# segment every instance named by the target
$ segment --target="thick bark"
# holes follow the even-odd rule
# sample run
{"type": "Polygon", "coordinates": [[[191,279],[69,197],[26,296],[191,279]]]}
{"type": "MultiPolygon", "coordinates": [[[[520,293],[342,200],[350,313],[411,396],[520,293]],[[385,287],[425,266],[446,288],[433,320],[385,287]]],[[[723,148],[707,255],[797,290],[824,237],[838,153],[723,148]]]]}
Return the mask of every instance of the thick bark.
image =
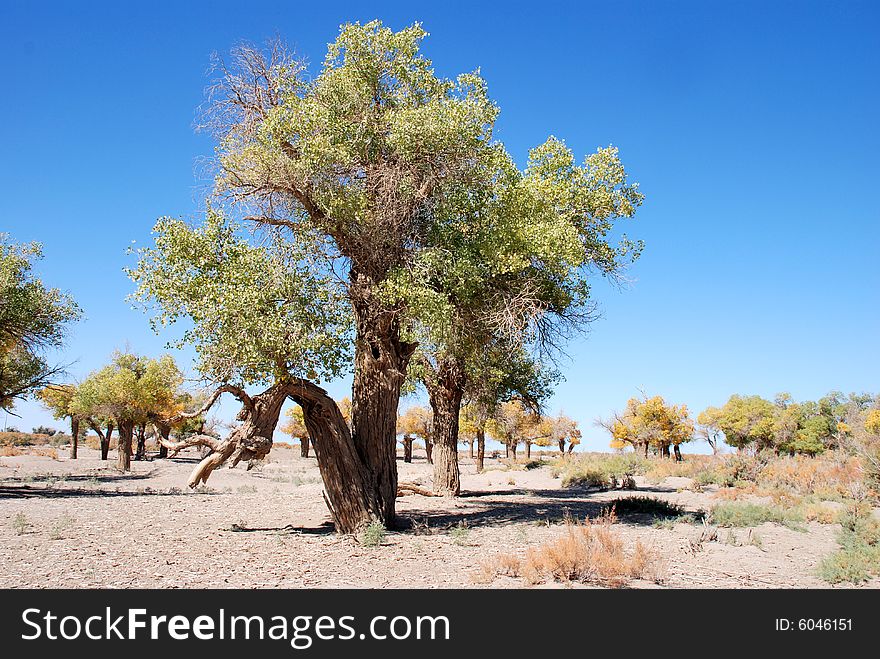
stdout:
{"type": "Polygon", "coordinates": [[[309,458],[310,441],[309,437],[305,436],[300,438],[300,442],[301,456],[303,458],[309,458]]]}
{"type": "MultiPolygon", "coordinates": [[[[355,320],[355,358],[352,394],[352,416],[351,437],[367,481],[362,492],[352,490],[348,498],[367,501],[370,514],[359,519],[350,519],[343,510],[337,511],[347,528],[377,520],[389,528],[394,525],[397,490],[396,443],[396,421],[401,389],[409,361],[416,346],[401,340],[397,310],[387,309],[375,294],[377,277],[373,278],[352,268],[349,288],[355,320]]],[[[317,443],[321,440],[309,432],[317,443]]],[[[337,444],[331,444],[330,450],[335,450],[337,444]]],[[[316,451],[321,452],[316,443],[316,451]]]]}
{"type": "Polygon", "coordinates": [[[558,444],[560,452],[560,455],[564,456],[565,454],[565,439],[560,439],[559,441],[558,439],[558,444]]]}
{"type": "Polygon", "coordinates": [[[402,441],[404,452],[403,458],[405,463],[412,463],[412,447],[414,438],[405,434],[402,441]]]}
{"type": "Polygon", "coordinates": [[[437,495],[454,497],[460,495],[460,473],[458,461],[458,446],[459,416],[464,390],[465,379],[463,370],[457,360],[451,357],[441,358],[436,368],[424,378],[433,414],[432,424],[434,449],[433,490],[437,495]]]}
{"type": "Polygon", "coordinates": [[[517,443],[515,442],[508,443],[509,451],[509,456],[515,463],[517,460],[517,443]]]}
{"type": "Polygon", "coordinates": [[[527,461],[531,459],[531,449],[532,443],[528,441],[525,442],[526,448],[526,459],[527,461]]]}
{"type": "Polygon", "coordinates": [[[474,450],[475,440],[473,439],[469,439],[468,442],[469,459],[474,459],[475,455],[474,454],[474,450]]]}
{"type": "Polygon", "coordinates": [[[146,424],[141,424],[137,426],[137,431],[136,436],[137,438],[135,456],[135,461],[141,461],[145,459],[146,453],[146,424]]]}
{"type": "Polygon", "coordinates": [[[481,473],[484,469],[485,447],[485,432],[482,428],[477,431],[477,448],[476,469],[477,473],[481,473]]]}
{"type": "Polygon", "coordinates": [[[644,456],[647,460],[648,456],[649,448],[649,445],[646,441],[644,444],[644,456]]]}
{"type": "Polygon", "coordinates": [[[426,459],[429,464],[433,464],[433,444],[429,438],[425,438],[425,443],[426,459]]]}
{"type": "Polygon", "coordinates": [[[509,458],[510,456],[510,444],[505,442],[505,458],[509,458]]]}
{"type": "Polygon", "coordinates": [[[71,417],[71,440],[70,459],[77,459],[78,441],[80,420],[76,417],[71,417]]]}
{"type": "MultiPolygon", "coordinates": [[[[311,445],[315,451],[325,488],[324,496],[338,533],[354,533],[373,520],[387,523],[385,501],[374,495],[375,478],[363,460],[353,440],[349,427],[337,405],[325,390],[305,380],[296,379],[276,384],[265,391],[252,397],[239,389],[225,385],[225,390],[235,394],[243,404],[237,418],[241,423],[224,441],[205,435],[197,435],[175,443],[165,443],[174,453],[190,446],[202,446],[211,449],[191,474],[188,484],[193,487],[206,482],[213,470],[229,460],[232,468],[242,460],[249,461],[262,458],[269,452],[283,403],[288,397],[301,406],[311,445]]],[[[395,481],[394,497],[398,494],[395,481]]]]}
{"type": "Polygon", "coordinates": [[[575,445],[574,443],[570,443],[568,449],[567,448],[567,452],[569,455],[573,452],[575,445]]]}
{"type": "Polygon", "coordinates": [[[117,464],[117,468],[121,471],[130,471],[131,453],[134,429],[134,424],[129,421],[118,421],[119,438],[117,444],[117,451],[118,455],[117,464]]]}
{"type": "Polygon", "coordinates": [[[675,461],[680,462],[683,460],[679,445],[675,444],[673,448],[674,449],[675,461]]]}
{"type": "MultiPolygon", "coordinates": [[[[355,533],[372,521],[378,521],[388,526],[394,521],[388,517],[388,504],[379,486],[382,481],[372,474],[352,437],[350,429],[336,403],[322,388],[306,381],[297,381],[288,388],[288,396],[302,407],[305,424],[314,450],[325,487],[325,499],[339,533],[355,533]]],[[[394,463],[394,487],[393,498],[397,497],[396,467],[394,463]]],[[[396,462],[396,441],[391,446],[394,451],[396,462]]],[[[390,509],[393,516],[393,502],[390,509]]]]}

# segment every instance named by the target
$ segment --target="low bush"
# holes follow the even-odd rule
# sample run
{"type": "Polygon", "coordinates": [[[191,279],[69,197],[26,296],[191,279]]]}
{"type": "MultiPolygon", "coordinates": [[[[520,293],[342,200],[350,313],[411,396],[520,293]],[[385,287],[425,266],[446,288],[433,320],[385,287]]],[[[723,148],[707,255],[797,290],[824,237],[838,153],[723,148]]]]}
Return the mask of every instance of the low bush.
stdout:
{"type": "Polygon", "coordinates": [[[853,504],[843,511],[838,518],[842,528],[838,535],[839,549],[821,561],[818,567],[818,573],[821,578],[831,583],[849,582],[854,583],[864,582],[875,576],[880,576],[880,522],[871,516],[871,508],[863,504],[853,504]]]}
{"type": "Polygon", "coordinates": [[[490,563],[483,563],[475,578],[487,582],[502,574],[522,578],[528,585],[549,581],[594,583],[614,587],[624,586],[633,578],[647,578],[657,581],[662,577],[662,563],[656,553],[638,541],[631,550],[627,550],[622,539],[613,531],[614,515],[606,514],[594,521],[586,520],[582,523],[567,522],[563,536],[559,538],[528,550],[523,557],[511,554],[503,554],[490,563]]]}
{"type": "Polygon", "coordinates": [[[715,525],[721,527],[755,527],[767,522],[776,523],[798,531],[805,531],[803,514],[799,510],[742,502],[721,503],[712,508],[709,520],[715,525]]]}
{"type": "Polygon", "coordinates": [[[385,527],[379,522],[372,522],[361,531],[360,537],[360,541],[363,546],[372,547],[377,547],[381,545],[387,534],[385,527]]]}

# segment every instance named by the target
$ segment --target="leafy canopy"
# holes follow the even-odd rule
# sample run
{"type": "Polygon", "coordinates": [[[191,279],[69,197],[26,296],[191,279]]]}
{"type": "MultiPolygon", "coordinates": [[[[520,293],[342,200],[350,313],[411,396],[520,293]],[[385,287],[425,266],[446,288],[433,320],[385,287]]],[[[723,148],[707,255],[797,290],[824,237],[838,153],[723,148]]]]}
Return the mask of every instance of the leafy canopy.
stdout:
{"type": "Polygon", "coordinates": [[[209,380],[245,384],[275,381],[293,375],[316,379],[330,379],[344,370],[348,354],[350,318],[338,280],[318,269],[299,243],[286,241],[273,234],[262,244],[253,244],[240,234],[239,226],[211,209],[200,227],[193,227],[180,220],[165,218],[157,221],[155,246],[138,250],[138,265],[128,272],[138,287],[133,299],[155,312],[152,324],[154,331],[183,319],[190,321],[181,338],[171,345],[195,344],[200,372],[209,380]]]}
{"type": "Polygon", "coordinates": [[[6,234],[0,233],[0,409],[11,410],[16,401],[47,385],[63,369],[49,364],[45,356],[46,350],[62,347],[70,324],[81,317],[81,310],[71,297],[57,289],[47,287],[33,272],[34,263],[42,258],[42,249],[38,243],[18,244],[11,242],[6,234]]]}

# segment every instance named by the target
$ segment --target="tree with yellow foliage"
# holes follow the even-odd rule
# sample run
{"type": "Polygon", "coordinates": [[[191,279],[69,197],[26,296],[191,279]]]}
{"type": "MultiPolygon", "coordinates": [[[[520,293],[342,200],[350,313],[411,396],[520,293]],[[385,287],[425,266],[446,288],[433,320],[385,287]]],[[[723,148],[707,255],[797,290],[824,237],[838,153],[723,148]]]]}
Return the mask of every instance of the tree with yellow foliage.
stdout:
{"type": "Polygon", "coordinates": [[[420,439],[424,441],[427,461],[433,464],[432,455],[433,414],[430,408],[420,405],[413,405],[397,417],[397,433],[403,436],[402,442],[404,449],[404,462],[412,462],[412,446],[415,439],[420,439]]]}
{"type": "Polygon", "coordinates": [[[636,450],[643,450],[646,458],[651,447],[661,456],[670,457],[670,446],[674,451],[676,461],[681,461],[680,444],[694,438],[694,424],[685,405],[668,404],[661,396],[640,398],[630,398],[623,414],[615,414],[611,420],[599,422],[612,434],[612,447],[621,448],[630,445],[636,450]]]}

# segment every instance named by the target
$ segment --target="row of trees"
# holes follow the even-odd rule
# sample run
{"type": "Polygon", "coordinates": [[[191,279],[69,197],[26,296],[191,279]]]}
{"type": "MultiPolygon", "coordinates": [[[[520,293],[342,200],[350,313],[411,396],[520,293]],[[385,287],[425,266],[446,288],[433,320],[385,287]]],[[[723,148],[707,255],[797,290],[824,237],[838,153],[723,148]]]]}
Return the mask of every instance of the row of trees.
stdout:
{"type": "Polygon", "coordinates": [[[697,439],[706,440],[716,454],[722,441],[740,450],[771,450],[779,454],[800,454],[813,455],[842,446],[854,432],[861,431],[877,434],[880,427],[880,396],[852,393],[847,396],[836,390],[816,401],[795,402],[789,393],[780,393],[771,401],[755,395],[749,396],[732,395],[722,407],[709,407],[698,415],[695,424],[686,406],[667,403],[661,396],[634,398],[629,400],[624,412],[597,422],[612,435],[612,448],[630,447],[647,455],[650,449],[666,458],[673,454],[681,461],[680,444],[697,439]]]}
{"type": "Polygon", "coordinates": [[[758,396],[744,396],[734,395],[721,407],[708,407],[698,417],[701,434],[716,451],[721,434],[728,444],[739,449],[772,450],[777,453],[813,455],[842,446],[855,429],[869,428],[880,413],[880,396],[852,393],[847,396],[835,390],[816,401],[795,402],[789,393],[780,393],[771,401],[758,396]]]}

